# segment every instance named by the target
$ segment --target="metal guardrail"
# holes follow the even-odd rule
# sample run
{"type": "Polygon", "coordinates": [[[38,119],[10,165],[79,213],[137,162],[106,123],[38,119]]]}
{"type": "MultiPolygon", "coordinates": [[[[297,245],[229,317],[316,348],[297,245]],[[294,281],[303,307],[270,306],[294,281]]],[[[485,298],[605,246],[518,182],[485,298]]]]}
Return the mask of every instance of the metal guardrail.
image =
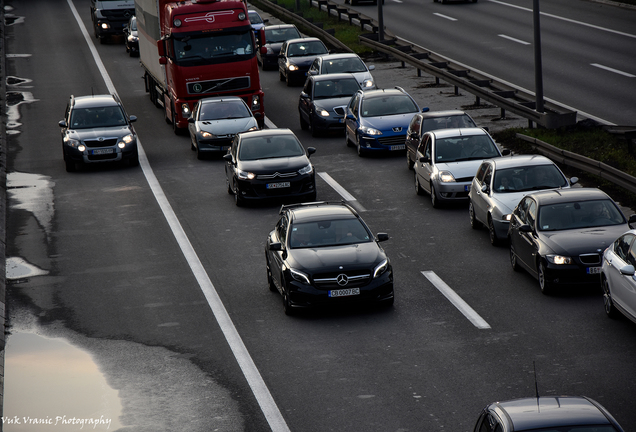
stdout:
{"type": "Polygon", "coordinates": [[[636,178],[604,163],[566,150],[560,149],[535,138],[520,134],[516,134],[516,137],[534,145],[536,150],[552,160],[565,166],[569,166],[584,171],[602,178],[622,187],[632,193],[636,193],[636,178]]]}

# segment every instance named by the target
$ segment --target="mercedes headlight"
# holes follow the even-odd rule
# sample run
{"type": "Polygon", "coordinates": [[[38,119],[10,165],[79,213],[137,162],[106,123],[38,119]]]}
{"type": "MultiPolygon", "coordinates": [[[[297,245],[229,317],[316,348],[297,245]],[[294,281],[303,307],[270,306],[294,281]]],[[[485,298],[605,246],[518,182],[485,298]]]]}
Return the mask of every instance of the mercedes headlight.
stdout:
{"type": "Polygon", "coordinates": [[[290,268],[290,273],[292,278],[297,281],[308,285],[311,285],[311,283],[308,275],[300,271],[290,268]]]}
{"type": "Polygon", "coordinates": [[[376,266],[374,270],[373,277],[374,279],[378,277],[384,273],[388,268],[388,259],[386,259],[376,266]]]}

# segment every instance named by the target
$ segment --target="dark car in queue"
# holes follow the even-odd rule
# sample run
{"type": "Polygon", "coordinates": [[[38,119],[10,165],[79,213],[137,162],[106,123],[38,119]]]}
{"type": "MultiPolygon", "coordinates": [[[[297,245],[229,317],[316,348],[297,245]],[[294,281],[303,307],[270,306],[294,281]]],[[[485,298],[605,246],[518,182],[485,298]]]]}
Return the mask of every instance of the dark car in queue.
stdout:
{"type": "Polygon", "coordinates": [[[579,287],[583,285],[600,286],[600,279],[603,251],[625,232],[632,228],[630,224],[636,222],[636,215],[631,215],[628,220],[614,201],[603,190],[592,188],[571,188],[567,189],[542,191],[526,195],[514,209],[510,222],[508,235],[510,246],[510,262],[515,272],[523,268],[539,281],[540,290],[545,294],[551,294],[557,287],[572,286],[579,287]]]}
{"type": "Polygon", "coordinates": [[[307,38],[291,39],[284,42],[281,47],[278,59],[279,75],[280,81],[285,81],[288,86],[299,85],[305,82],[308,69],[316,57],[316,56],[329,53],[327,46],[319,39],[312,36],[307,38]]]}
{"type": "Polygon", "coordinates": [[[345,141],[347,146],[355,146],[359,156],[374,153],[404,151],[405,147],[406,131],[411,119],[416,113],[428,111],[428,107],[421,109],[412,97],[399,86],[392,89],[360,90],[352,97],[346,109],[345,120],[345,141]]]}
{"type": "Polygon", "coordinates": [[[323,306],[347,305],[364,302],[390,307],[394,303],[393,273],[390,261],[379,242],[388,240],[389,236],[385,233],[373,234],[357,212],[345,203],[314,202],[285,206],[280,209],[280,217],[274,229],[269,233],[265,246],[265,253],[268,285],[271,291],[277,291],[281,294],[285,313],[290,315],[299,309],[323,306]]]}
{"type": "Polygon", "coordinates": [[[621,314],[636,323],[636,279],[635,275],[636,263],[636,230],[630,230],[622,235],[609,247],[604,251],[601,275],[601,281],[603,292],[605,311],[608,317],[617,318],[621,314]]]}
{"type": "Polygon", "coordinates": [[[469,203],[468,210],[471,227],[477,230],[484,226],[489,230],[491,245],[496,245],[507,238],[510,218],[513,210],[522,198],[529,193],[540,190],[569,188],[579,180],[575,177],[568,179],[554,162],[545,156],[537,155],[518,155],[513,157],[489,159],[482,162],[473,180],[469,193],[469,203]]]}
{"type": "MultiPolygon", "coordinates": [[[[407,167],[412,171],[415,160],[415,155],[418,147],[425,133],[432,130],[445,129],[478,127],[470,115],[460,110],[446,110],[444,111],[430,111],[414,115],[408,127],[406,137],[406,151],[407,167]]],[[[487,131],[489,129],[483,128],[487,131]]]]}
{"type": "Polygon", "coordinates": [[[524,431],[547,432],[625,432],[616,420],[601,404],[590,398],[583,396],[538,396],[491,403],[483,409],[473,430],[475,432],[519,432],[524,431]]]}
{"type": "Polygon", "coordinates": [[[197,153],[197,158],[202,159],[205,154],[226,154],[236,134],[242,132],[259,130],[258,123],[252,112],[242,98],[235,96],[224,96],[200,99],[196,104],[188,121],[188,129],[191,141],[191,149],[197,153]]]}
{"type": "Polygon", "coordinates": [[[263,70],[277,69],[278,63],[278,58],[283,42],[292,39],[303,37],[294,24],[281,24],[279,25],[269,25],[259,29],[258,40],[259,47],[257,51],[257,60],[261,65],[263,70]]]}
{"type": "Polygon", "coordinates": [[[343,131],[345,109],[353,94],[360,90],[360,86],[356,78],[351,74],[329,74],[327,75],[310,75],[306,81],[299,98],[298,108],[301,128],[305,130],[310,129],[313,136],[317,136],[321,133],[333,130],[343,131]]]}
{"type": "Polygon", "coordinates": [[[338,53],[336,54],[327,54],[316,57],[308,71],[308,75],[334,74],[337,73],[350,73],[354,75],[363,90],[370,90],[376,88],[375,81],[370,71],[375,69],[375,65],[367,66],[363,60],[355,53],[338,53]]]}
{"type": "Polygon", "coordinates": [[[466,128],[462,129],[443,129],[426,132],[416,152],[416,162],[414,166],[415,191],[418,195],[429,194],[434,208],[438,208],[445,204],[467,200],[473,179],[481,162],[485,159],[500,157],[509,154],[509,150],[501,151],[489,134],[483,128],[466,128]]]}
{"type": "Polygon", "coordinates": [[[315,148],[311,147],[305,149],[292,131],[288,129],[266,129],[257,131],[240,133],[236,135],[228,152],[224,157],[228,193],[234,195],[237,207],[245,203],[269,199],[281,199],[301,201],[314,201],[316,197],[315,170],[309,159],[310,154],[315,153],[315,148]]]}
{"type": "Polygon", "coordinates": [[[139,42],[137,25],[136,16],[132,16],[123,31],[125,40],[125,47],[126,51],[131,57],[135,56],[139,56],[139,42]]]}
{"type": "Polygon", "coordinates": [[[139,166],[137,136],[132,125],[137,119],[135,115],[128,116],[117,94],[104,94],[88,96],[71,96],[67,105],[63,119],[58,124],[61,129],[63,147],[63,156],[67,172],[73,172],[85,165],[123,161],[132,166],[139,166]]]}

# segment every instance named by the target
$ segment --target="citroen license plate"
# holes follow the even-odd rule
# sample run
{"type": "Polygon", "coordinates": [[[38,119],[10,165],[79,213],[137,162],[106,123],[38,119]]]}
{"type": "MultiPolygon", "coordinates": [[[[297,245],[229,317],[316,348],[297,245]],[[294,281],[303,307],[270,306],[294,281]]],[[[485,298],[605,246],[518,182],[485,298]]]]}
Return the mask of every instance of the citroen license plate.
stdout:
{"type": "Polygon", "coordinates": [[[351,289],[330,290],[328,293],[329,297],[340,297],[358,295],[360,294],[360,289],[358,288],[349,288],[351,289]]]}
{"type": "Polygon", "coordinates": [[[265,186],[267,187],[265,188],[270,189],[286,188],[290,187],[290,182],[281,182],[277,183],[270,183],[265,186]]]}

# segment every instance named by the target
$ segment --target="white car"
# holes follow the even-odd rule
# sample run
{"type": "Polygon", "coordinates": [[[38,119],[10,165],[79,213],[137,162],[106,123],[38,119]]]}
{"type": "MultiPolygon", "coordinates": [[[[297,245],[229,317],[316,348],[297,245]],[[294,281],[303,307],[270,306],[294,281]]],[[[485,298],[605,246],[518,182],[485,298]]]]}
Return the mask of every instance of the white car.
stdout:
{"type": "Polygon", "coordinates": [[[509,153],[509,150],[500,151],[497,145],[487,132],[481,128],[464,128],[460,129],[445,129],[430,131],[423,135],[421,142],[416,151],[414,167],[416,194],[421,195],[426,191],[430,196],[433,207],[438,208],[444,203],[463,201],[467,200],[471,185],[478,168],[484,159],[496,158],[509,153]]]}
{"type": "Polygon", "coordinates": [[[559,168],[548,157],[537,155],[521,155],[512,157],[491,159],[482,162],[472,182],[469,194],[469,216],[472,229],[478,229],[485,225],[489,230],[491,244],[496,245],[502,240],[507,238],[510,217],[514,209],[522,198],[529,193],[538,190],[568,188],[579,180],[575,177],[568,180],[559,168]]]}
{"type": "Polygon", "coordinates": [[[603,257],[601,276],[601,280],[604,296],[604,301],[605,311],[610,318],[616,318],[620,312],[631,320],[636,323],[636,281],[635,277],[636,259],[636,230],[630,230],[617,239],[614,243],[605,250],[603,257]]]}
{"type": "Polygon", "coordinates": [[[359,83],[361,88],[364,90],[376,89],[376,84],[370,72],[375,69],[374,64],[368,67],[356,53],[342,53],[340,54],[329,54],[316,57],[309,69],[308,75],[316,75],[336,73],[350,73],[354,75],[359,83]]]}

